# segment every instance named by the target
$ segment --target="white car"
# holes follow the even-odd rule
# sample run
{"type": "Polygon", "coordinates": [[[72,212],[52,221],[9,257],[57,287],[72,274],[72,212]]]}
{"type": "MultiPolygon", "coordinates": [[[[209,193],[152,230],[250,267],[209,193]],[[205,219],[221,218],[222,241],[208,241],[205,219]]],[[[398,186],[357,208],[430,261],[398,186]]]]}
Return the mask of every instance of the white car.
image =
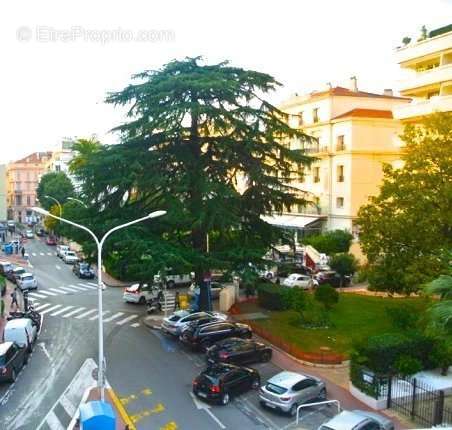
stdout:
{"type": "Polygon", "coordinates": [[[315,285],[313,280],[310,276],[302,274],[292,273],[294,274],[290,274],[283,282],[283,285],[287,287],[294,288],[310,289],[311,288],[315,285]]]}
{"type": "Polygon", "coordinates": [[[352,411],[343,411],[319,427],[319,430],[393,430],[395,425],[387,418],[381,415],[372,412],[359,410],[354,410],[352,411]]]}
{"type": "Polygon", "coordinates": [[[26,238],[31,239],[35,238],[34,237],[34,234],[32,230],[26,230],[26,234],[25,232],[26,238]]]}
{"type": "Polygon", "coordinates": [[[73,251],[66,251],[63,256],[63,261],[67,264],[74,264],[79,260],[75,252],[73,251]]]}
{"type": "Polygon", "coordinates": [[[124,289],[123,298],[124,301],[130,303],[135,303],[144,304],[147,300],[156,299],[160,290],[157,286],[151,286],[147,284],[142,284],[136,283],[124,289]]]}
{"type": "Polygon", "coordinates": [[[192,322],[207,316],[208,315],[212,315],[223,321],[227,320],[227,315],[221,313],[215,312],[199,312],[191,313],[186,310],[181,310],[175,312],[170,316],[163,319],[162,324],[162,330],[172,335],[179,336],[186,327],[192,322]]]}
{"type": "MultiPolygon", "coordinates": [[[[172,288],[177,286],[190,285],[192,282],[194,278],[194,274],[193,272],[189,274],[171,274],[167,273],[164,277],[166,284],[167,288],[172,288]]],[[[163,275],[159,274],[154,276],[154,282],[159,284],[162,280],[162,276],[163,275]]]]}
{"type": "Polygon", "coordinates": [[[23,291],[24,290],[38,289],[38,284],[36,279],[32,273],[27,272],[22,274],[17,278],[17,283],[18,287],[23,291]]]}
{"type": "Polygon", "coordinates": [[[63,258],[64,254],[68,251],[70,250],[69,246],[65,245],[57,245],[56,249],[57,255],[58,257],[63,258]]]}

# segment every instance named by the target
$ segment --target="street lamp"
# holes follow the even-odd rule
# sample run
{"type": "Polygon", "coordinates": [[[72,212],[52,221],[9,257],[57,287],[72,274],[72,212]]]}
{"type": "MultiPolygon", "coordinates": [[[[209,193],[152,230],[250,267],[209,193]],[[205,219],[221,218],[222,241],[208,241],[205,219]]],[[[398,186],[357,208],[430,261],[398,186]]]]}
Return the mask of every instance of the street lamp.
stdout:
{"type": "Polygon", "coordinates": [[[42,208],[37,207],[33,207],[32,210],[43,215],[52,217],[88,232],[93,238],[97,246],[98,268],[98,327],[99,337],[98,376],[98,385],[101,395],[101,400],[104,401],[104,370],[103,333],[103,321],[102,286],[102,248],[105,241],[113,232],[143,221],[161,216],[166,214],[166,211],[162,210],[154,211],[146,216],[124,224],[115,227],[106,232],[100,241],[96,235],[91,230],[84,226],[58,216],[52,214],[42,208]]]}
{"type": "Polygon", "coordinates": [[[77,202],[86,208],[88,208],[88,207],[84,202],[79,199],[71,197],[67,197],[67,200],[73,201],[77,202]]]}
{"type": "Polygon", "coordinates": [[[52,200],[56,202],[59,208],[59,212],[61,218],[62,215],[62,207],[60,203],[57,199],[53,197],[48,195],[44,195],[45,198],[52,200]]]}

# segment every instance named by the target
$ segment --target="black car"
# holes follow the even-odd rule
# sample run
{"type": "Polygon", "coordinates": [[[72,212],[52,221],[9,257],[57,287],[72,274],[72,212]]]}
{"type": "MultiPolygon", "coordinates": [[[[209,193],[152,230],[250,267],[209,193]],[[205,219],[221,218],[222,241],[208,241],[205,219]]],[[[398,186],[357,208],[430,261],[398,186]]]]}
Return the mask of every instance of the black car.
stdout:
{"type": "Polygon", "coordinates": [[[231,337],[248,338],[248,339],[252,337],[252,331],[250,327],[245,324],[220,321],[208,324],[197,327],[188,327],[181,335],[179,339],[194,349],[200,349],[205,350],[214,343],[223,339],[231,337]]]}
{"type": "Polygon", "coordinates": [[[23,366],[27,363],[28,359],[28,353],[25,347],[21,347],[14,342],[5,342],[0,345],[0,381],[5,381],[14,382],[18,374],[23,366]]]}
{"type": "Polygon", "coordinates": [[[46,233],[44,229],[40,228],[41,229],[37,229],[36,234],[39,237],[45,237],[46,235],[46,233]]]}
{"type": "Polygon", "coordinates": [[[238,395],[252,389],[258,389],[260,385],[260,375],[256,370],[248,368],[235,366],[230,364],[218,363],[209,367],[193,380],[193,392],[196,396],[206,400],[216,402],[220,404],[225,405],[229,403],[231,397],[238,395]]]}
{"type": "MultiPolygon", "coordinates": [[[[315,281],[320,285],[328,284],[335,288],[339,288],[341,285],[341,277],[337,272],[333,271],[323,271],[317,273],[314,277],[315,281]]],[[[342,287],[346,287],[350,286],[351,280],[349,276],[345,276],[343,282],[342,287]]]]}
{"type": "Polygon", "coordinates": [[[272,354],[272,349],[265,344],[252,340],[247,340],[239,338],[228,338],[216,343],[207,349],[206,356],[208,362],[218,362],[238,364],[246,364],[258,362],[267,362],[271,360],[272,354]]]}
{"type": "Polygon", "coordinates": [[[90,279],[94,279],[95,274],[93,270],[88,263],[84,262],[76,262],[74,265],[72,270],[75,275],[80,278],[90,279]]]}
{"type": "Polygon", "coordinates": [[[23,267],[18,267],[20,266],[16,267],[11,271],[7,272],[6,277],[7,279],[16,284],[17,283],[17,279],[23,274],[27,272],[26,271],[23,267]]]}
{"type": "Polygon", "coordinates": [[[182,330],[182,333],[187,330],[192,330],[192,331],[205,325],[210,324],[215,322],[219,322],[223,321],[223,320],[215,316],[215,314],[206,314],[205,316],[189,323],[186,328],[182,330]]]}

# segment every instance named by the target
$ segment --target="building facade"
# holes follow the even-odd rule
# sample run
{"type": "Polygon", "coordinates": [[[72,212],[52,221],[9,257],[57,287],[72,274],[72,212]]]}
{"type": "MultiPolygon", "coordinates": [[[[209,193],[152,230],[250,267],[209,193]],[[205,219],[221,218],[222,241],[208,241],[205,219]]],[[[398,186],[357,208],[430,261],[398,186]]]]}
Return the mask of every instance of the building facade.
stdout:
{"type": "Polygon", "coordinates": [[[7,165],[7,191],[8,213],[8,218],[16,221],[22,223],[32,222],[34,215],[30,208],[36,205],[36,192],[41,174],[45,171],[46,164],[52,156],[52,152],[36,152],[24,158],[7,165]]]}
{"type": "Polygon", "coordinates": [[[296,230],[298,235],[307,233],[311,230],[328,229],[343,229],[356,233],[355,221],[359,208],[368,201],[369,196],[376,195],[383,176],[383,163],[391,163],[400,158],[400,148],[397,137],[403,129],[401,123],[393,118],[392,110],[395,106],[409,103],[409,99],[394,96],[391,90],[385,90],[384,94],[374,94],[358,90],[356,78],[350,79],[350,87],[329,87],[325,90],[302,96],[296,96],[284,102],[279,108],[289,114],[289,124],[293,127],[301,128],[305,133],[316,138],[314,143],[290,142],[291,147],[295,149],[304,149],[306,153],[316,158],[310,168],[302,168],[292,183],[311,203],[306,207],[290,208],[290,212],[265,219],[272,224],[296,230]]]}
{"type": "Polygon", "coordinates": [[[414,122],[425,116],[437,111],[444,112],[452,112],[452,24],[432,31],[427,35],[412,43],[408,42],[405,46],[397,48],[395,54],[397,62],[400,66],[403,74],[399,86],[401,95],[412,98],[412,102],[393,109],[394,117],[405,122],[414,122]]]}
{"type": "Polygon", "coordinates": [[[2,164],[1,166],[0,164],[0,222],[8,220],[7,219],[7,184],[6,169],[6,165],[2,164]]]}

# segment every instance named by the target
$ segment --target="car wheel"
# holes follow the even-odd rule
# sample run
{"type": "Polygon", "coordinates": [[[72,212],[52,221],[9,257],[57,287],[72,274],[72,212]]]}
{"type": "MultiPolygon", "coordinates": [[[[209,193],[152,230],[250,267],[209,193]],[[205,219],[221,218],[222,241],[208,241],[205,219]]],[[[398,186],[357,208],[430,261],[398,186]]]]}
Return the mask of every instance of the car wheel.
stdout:
{"type": "Polygon", "coordinates": [[[255,390],[259,388],[260,386],[260,381],[259,377],[257,377],[253,379],[251,386],[251,388],[255,390]]]}
{"type": "Polygon", "coordinates": [[[267,351],[266,351],[262,353],[260,358],[261,362],[266,362],[270,361],[271,357],[271,353],[267,351]]]}
{"type": "Polygon", "coordinates": [[[10,382],[14,383],[16,380],[17,375],[16,372],[15,368],[13,366],[10,380],[10,382]]]}
{"type": "Polygon", "coordinates": [[[228,393],[225,393],[222,395],[221,402],[223,405],[227,405],[230,401],[230,397],[228,393]]]}
{"type": "Polygon", "coordinates": [[[322,400],[326,400],[327,397],[327,393],[326,388],[322,388],[318,396],[319,399],[322,400]]]}
{"type": "Polygon", "coordinates": [[[298,405],[297,403],[293,403],[289,411],[289,415],[292,417],[294,417],[295,416],[297,412],[298,405]]]}
{"type": "Polygon", "coordinates": [[[141,305],[145,304],[146,300],[144,296],[141,296],[139,300],[139,304],[141,304],[141,305]]]}

